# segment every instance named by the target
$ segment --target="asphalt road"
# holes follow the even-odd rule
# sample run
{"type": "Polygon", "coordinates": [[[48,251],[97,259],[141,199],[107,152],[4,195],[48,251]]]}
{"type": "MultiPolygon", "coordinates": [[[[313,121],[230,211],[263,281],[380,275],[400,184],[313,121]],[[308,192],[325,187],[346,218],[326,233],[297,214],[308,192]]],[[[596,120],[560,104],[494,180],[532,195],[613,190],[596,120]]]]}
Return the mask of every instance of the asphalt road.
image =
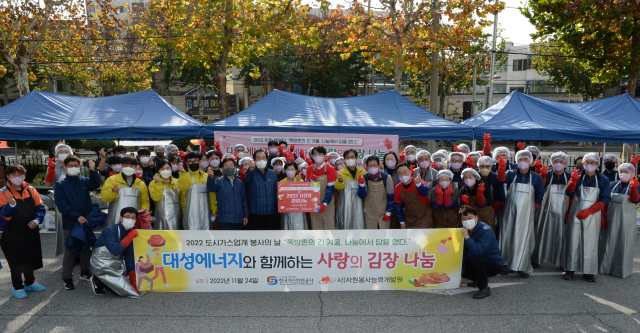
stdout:
{"type": "Polygon", "coordinates": [[[491,278],[492,295],[484,300],[471,299],[475,289],[465,287],[453,290],[428,292],[402,291],[232,293],[148,293],[139,299],[123,299],[111,294],[97,296],[92,293],[88,282],[77,281],[80,267],[76,267],[76,290],[68,291],[63,289],[61,277],[61,257],[52,257],[54,233],[42,234],[44,268],[36,272],[36,280],[48,288],[45,292],[29,293],[27,299],[18,300],[12,297],[9,271],[3,256],[0,256],[5,266],[0,272],[0,331],[9,332],[248,332],[480,332],[640,332],[640,238],[635,243],[635,272],[628,280],[599,275],[597,283],[588,283],[577,274],[573,281],[562,281],[560,269],[553,266],[542,266],[527,280],[513,275],[491,278]]]}

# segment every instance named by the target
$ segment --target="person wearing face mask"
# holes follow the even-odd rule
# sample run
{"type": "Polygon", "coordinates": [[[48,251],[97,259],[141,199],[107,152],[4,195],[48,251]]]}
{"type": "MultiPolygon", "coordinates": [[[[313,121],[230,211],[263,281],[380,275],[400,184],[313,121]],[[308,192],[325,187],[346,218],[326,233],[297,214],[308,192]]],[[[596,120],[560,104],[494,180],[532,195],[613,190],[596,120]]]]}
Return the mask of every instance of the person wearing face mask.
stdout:
{"type": "Polygon", "coordinates": [[[331,165],[335,167],[336,160],[341,157],[340,156],[337,152],[331,152],[327,154],[328,158],[328,162],[330,166],[331,165]]]}
{"type": "MultiPolygon", "coordinates": [[[[336,227],[336,214],[334,194],[337,177],[337,172],[332,166],[325,163],[326,149],[322,146],[317,146],[312,148],[311,155],[315,164],[308,167],[306,173],[307,177],[307,181],[318,182],[320,185],[320,196],[323,201],[319,208],[318,212],[314,212],[310,213],[311,226],[313,230],[334,230],[336,227]]],[[[338,165],[338,161],[335,163],[338,165]]]]}
{"type": "Polygon", "coordinates": [[[34,271],[43,267],[41,244],[39,230],[39,225],[43,223],[46,210],[37,190],[24,181],[26,174],[26,169],[21,165],[14,165],[6,167],[6,174],[9,181],[6,186],[0,189],[0,216],[8,222],[0,238],[0,245],[9,267],[12,285],[12,293],[15,298],[27,298],[26,292],[46,290],[43,286],[35,282],[34,271]]]}
{"type": "Polygon", "coordinates": [[[179,166],[182,164],[180,158],[177,156],[169,156],[168,159],[168,161],[171,167],[172,171],[172,177],[176,178],[177,180],[179,177],[179,166]]]}
{"type": "Polygon", "coordinates": [[[448,169],[448,155],[446,152],[438,151],[431,156],[432,161],[433,161],[430,167],[436,171],[440,171],[446,169],[448,169]]]}
{"type": "MultiPolygon", "coordinates": [[[[303,212],[295,212],[291,213],[280,213],[281,218],[282,228],[284,230],[308,230],[307,223],[308,223],[307,218],[308,214],[303,212]]],[[[286,177],[279,182],[301,182],[303,181],[300,174],[296,171],[298,171],[297,165],[293,162],[287,162],[285,165],[285,169],[286,177]]]]}
{"type": "Polygon", "coordinates": [[[413,177],[420,175],[422,179],[427,185],[432,190],[437,184],[438,171],[431,167],[431,155],[427,150],[423,150],[418,152],[416,156],[417,156],[418,167],[414,170],[413,177]]]}
{"type": "MultiPolygon", "coordinates": [[[[89,222],[87,218],[93,211],[93,207],[90,192],[100,187],[101,179],[93,161],[88,161],[89,171],[89,177],[80,177],[81,161],[75,156],[71,156],[64,160],[67,177],[55,183],[54,199],[58,210],[62,217],[62,230],[57,230],[56,242],[62,245],[66,243],[70,235],[73,228],[78,224],[85,224],[89,222]],[[58,234],[59,231],[62,235],[58,234]]],[[[64,253],[62,269],[62,278],[65,290],[71,290],[75,289],[72,278],[76,254],[66,247],[64,247],[64,253]]],[[[89,281],[91,276],[89,269],[89,261],[92,254],[87,246],[87,250],[81,254],[80,264],[81,268],[80,280],[89,281]]]]}
{"type": "Polygon", "coordinates": [[[603,174],[608,178],[611,183],[612,183],[616,182],[620,180],[618,173],[618,171],[616,171],[616,166],[618,162],[618,161],[617,157],[613,154],[607,154],[603,156],[604,165],[604,169],[602,173],[603,174]]]}
{"type": "Polygon", "coordinates": [[[299,174],[300,176],[301,174],[301,178],[306,181],[306,173],[308,166],[307,162],[303,163],[298,166],[299,174]]]}
{"type": "Polygon", "coordinates": [[[155,163],[151,158],[151,152],[146,148],[140,148],[137,153],[140,164],[142,171],[142,177],[145,181],[146,184],[150,183],[154,176],[157,172],[157,169],[155,163]]]}
{"type": "Polygon", "coordinates": [[[121,172],[108,178],[103,185],[101,192],[101,197],[104,202],[110,203],[106,223],[110,225],[117,223],[119,219],[118,215],[121,210],[126,207],[133,207],[139,210],[145,209],[149,212],[150,205],[148,189],[144,182],[136,177],[135,172],[137,161],[133,156],[126,156],[122,161],[122,168],[121,172]]]}
{"type": "Polygon", "coordinates": [[[506,172],[505,181],[508,188],[500,229],[499,241],[505,266],[503,273],[517,272],[520,277],[528,278],[533,270],[531,257],[535,244],[535,212],[542,202],[544,195],[544,188],[541,176],[530,171],[530,165],[533,160],[531,152],[523,149],[517,152],[515,158],[518,163],[518,170],[511,170],[506,172]]]}
{"type": "Polygon", "coordinates": [[[340,195],[337,199],[336,207],[337,211],[336,222],[336,229],[365,229],[364,214],[364,203],[361,197],[358,196],[360,185],[364,186],[364,176],[367,172],[356,165],[358,153],[355,149],[347,149],[343,155],[347,167],[341,170],[337,174],[337,180],[335,184],[335,189],[339,191],[340,195]]]}
{"type": "Polygon", "coordinates": [[[460,191],[461,195],[460,200],[462,206],[468,206],[478,210],[478,218],[483,221],[495,231],[495,212],[487,197],[491,196],[491,190],[482,180],[482,178],[478,172],[471,168],[468,168],[462,171],[463,184],[464,184],[460,191]]]}
{"type": "Polygon", "coordinates": [[[511,160],[511,153],[507,147],[498,147],[494,149],[492,156],[494,158],[495,162],[493,167],[491,171],[497,173],[499,165],[498,164],[500,157],[504,157],[504,158],[507,162],[505,171],[518,170],[518,166],[517,163],[512,163],[511,160]]]}
{"type": "Polygon", "coordinates": [[[454,151],[460,152],[464,154],[465,156],[469,154],[470,153],[470,149],[468,145],[464,144],[459,144],[461,145],[457,145],[457,149],[456,151],[454,147],[454,151]]]}
{"type": "Polygon", "coordinates": [[[215,151],[213,150],[208,152],[207,151],[206,157],[209,163],[211,170],[213,170],[214,174],[214,178],[221,178],[223,175],[223,171],[221,167],[222,155],[219,151],[215,151]]]}
{"type": "Polygon", "coordinates": [[[280,152],[281,148],[278,143],[278,141],[272,140],[268,142],[268,146],[267,153],[268,153],[267,160],[268,163],[266,168],[273,169],[272,164],[273,163],[271,163],[274,158],[281,157],[280,152]]]}
{"type": "Polygon", "coordinates": [[[364,200],[364,211],[365,225],[366,229],[390,229],[390,221],[394,205],[394,185],[390,175],[382,171],[378,156],[372,154],[366,161],[368,168],[368,173],[364,175],[363,181],[359,181],[358,197],[364,200]]]}
{"type": "Polygon", "coordinates": [[[118,223],[104,227],[93,248],[90,264],[90,269],[92,274],[91,281],[91,285],[93,292],[97,295],[104,295],[106,289],[122,297],[139,298],[137,288],[134,255],[133,239],[138,236],[138,232],[134,228],[138,213],[137,209],[133,207],[126,207],[120,210],[118,223]]]}
{"type": "Polygon", "coordinates": [[[467,155],[467,163],[468,167],[475,169],[477,171],[477,166],[479,158],[482,156],[482,152],[479,152],[475,151],[477,152],[472,152],[467,155]]]}
{"type": "Polygon", "coordinates": [[[287,177],[285,172],[284,170],[284,166],[286,162],[284,157],[278,157],[271,160],[271,164],[272,168],[276,173],[279,181],[287,177]]]}
{"type": "MultiPolygon", "coordinates": [[[[126,147],[118,145],[120,146],[116,146],[112,149],[113,155],[106,161],[108,165],[101,163],[98,166],[98,170],[101,176],[107,177],[111,177],[111,176],[119,173],[120,171],[113,168],[111,162],[113,157],[118,157],[122,160],[126,155],[126,147]]],[[[106,159],[106,154],[103,155],[104,151],[100,151],[101,158],[106,159]]]]}
{"type": "Polygon", "coordinates": [[[459,188],[456,188],[452,182],[453,174],[450,170],[441,170],[436,177],[437,184],[431,189],[429,198],[433,207],[433,228],[459,228],[460,222],[458,212],[458,201],[460,197],[460,192],[459,188]]]}
{"type": "Polygon", "coordinates": [[[209,165],[205,156],[195,152],[191,152],[186,155],[188,170],[185,170],[180,164],[179,169],[178,187],[180,191],[180,198],[183,215],[183,226],[184,230],[209,230],[209,222],[211,219],[211,214],[217,214],[217,206],[215,193],[207,193],[206,187],[207,181],[207,172],[209,165]]]}
{"type": "Polygon", "coordinates": [[[207,190],[218,197],[218,220],[221,230],[241,230],[243,226],[247,226],[250,217],[249,210],[249,206],[245,189],[245,184],[237,178],[236,161],[232,158],[225,158],[222,163],[223,177],[219,178],[215,178],[213,171],[209,168],[207,182],[207,190]]]}
{"type": "MultiPolygon", "coordinates": [[[[385,154],[383,159],[384,163],[384,172],[388,174],[391,178],[393,185],[394,190],[398,182],[400,182],[396,169],[398,164],[400,163],[397,154],[391,151],[386,153],[385,154]]],[[[390,229],[399,229],[400,227],[395,210],[396,209],[392,209],[392,212],[390,222],[390,229]]]]}
{"type": "Polygon", "coordinates": [[[537,146],[527,146],[524,150],[530,151],[533,157],[533,161],[534,161],[530,167],[532,171],[538,174],[542,177],[543,181],[543,185],[546,185],[546,181],[549,168],[548,166],[542,165],[540,159],[539,161],[540,151],[537,146]]]}
{"type": "Polygon", "coordinates": [[[611,190],[609,178],[598,171],[599,157],[597,153],[589,153],[583,156],[584,171],[574,170],[565,192],[573,200],[565,227],[563,245],[561,253],[561,266],[566,269],[563,279],[572,281],[575,271],[582,271],[586,280],[590,282],[596,282],[595,276],[598,272],[598,247],[600,231],[603,221],[603,213],[611,200],[611,190]]]}
{"type": "Polygon", "coordinates": [[[164,160],[166,161],[167,159],[165,153],[165,147],[162,145],[157,145],[154,147],[154,151],[155,155],[152,159],[153,163],[157,166],[158,162],[164,160]]]}
{"type": "Polygon", "coordinates": [[[550,159],[553,167],[553,172],[546,174],[545,191],[545,195],[539,210],[540,213],[535,222],[536,240],[532,258],[533,267],[536,268],[541,263],[546,262],[561,266],[561,254],[565,224],[565,219],[571,205],[570,199],[565,193],[568,184],[572,174],[565,170],[570,158],[564,152],[557,152],[552,155],[550,159]]]}
{"type": "Polygon", "coordinates": [[[110,156],[107,162],[108,164],[107,169],[108,167],[109,172],[104,172],[102,171],[98,168],[100,175],[105,177],[107,178],[117,174],[121,172],[122,168],[122,160],[123,159],[118,156],[114,155],[115,156],[110,156]]]}
{"type": "Polygon", "coordinates": [[[254,152],[253,156],[254,160],[250,162],[248,170],[245,175],[245,183],[247,184],[249,208],[249,222],[246,226],[246,229],[253,230],[281,230],[279,213],[277,211],[277,189],[278,177],[275,171],[267,168],[268,158],[264,150],[260,149],[254,152]]]}
{"type": "Polygon", "coordinates": [[[241,181],[245,182],[245,175],[249,167],[250,162],[254,160],[250,157],[245,157],[241,159],[240,159],[238,163],[238,177],[241,181]]]}
{"type": "MultiPolygon", "coordinates": [[[[305,160],[302,158],[297,158],[295,161],[296,165],[299,171],[300,169],[301,171],[300,166],[301,164],[305,163],[305,160]]],[[[334,162],[335,164],[335,161],[334,162]]]]}
{"type": "Polygon", "coordinates": [[[238,161],[243,158],[247,156],[248,156],[248,150],[245,145],[241,144],[236,144],[233,149],[233,153],[232,155],[236,161],[238,161]]]}
{"type": "Polygon", "coordinates": [[[632,178],[635,174],[635,169],[634,165],[638,162],[632,160],[632,163],[623,163],[618,167],[619,179],[621,180],[611,185],[611,202],[606,211],[605,222],[600,232],[599,253],[599,273],[612,275],[621,278],[629,278],[633,272],[634,258],[634,243],[637,231],[636,218],[636,206],[640,201],[640,193],[638,193],[638,178],[632,178]]]}
{"type": "Polygon", "coordinates": [[[294,160],[297,159],[297,154],[294,152],[295,146],[294,144],[288,149],[288,145],[286,141],[282,140],[278,142],[279,148],[278,146],[279,153],[279,157],[286,157],[287,154],[284,153],[288,151],[287,150],[289,150],[288,153],[291,153],[293,157],[294,160]]]}
{"type": "Polygon", "coordinates": [[[406,228],[413,229],[433,228],[433,212],[432,207],[429,202],[429,187],[424,183],[419,175],[415,178],[412,177],[412,170],[409,164],[405,163],[400,163],[397,167],[397,171],[400,181],[394,188],[394,206],[401,230],[406,228]]]}
{"type": "Polygon", "coordinates": [[[179,230],[180,223],[182,219],[182,211],[180,201],[180,191],[178,187],[178,180],[172,176],[172,170],[171,165],[166,161],[162,160],[157,163],[158,173],[153,176],[153,180],[149,185],[149,192],[151,199],[156,203],[154,229],[159,230],[179,230]]]}
{"type": "Polygon", "coordinates": [[[488,278],[495,276],[501,271],[503,263],[500,249],[494,233],[491,227],[479,220],[478,211],[470,207],[463,207],[460,213],[462,220],[462,227],[461,231],[464,237],[464,247],[463,256],[462,277],[474,281],[466,285],[469,287],[475,287],[479,289],[473,297],[475,299],[481,299],[490,296],[490,289],[488,285],[488,278]]]}
{"type": "MultiPolygon", "coordinates": [[[[179,160],[185,169],[189,168],[188,167],[186,159],[186,153],[182,151],[180,151],[178,147],[173,144],[171,144],[166,146],[165,150],[165,154],[169,157],[174,156],[179,160]]],[[[188,151],[190,150],[190,146],[187,146],[188,151]]]]}
{"type": "Polygon", "coordinates": [[[400,159],[401,162],[405,162],[409,164],[412,170],[416,168],[417,166],[417,159],[416,155],[417,153],[417,149],[416,147],[412,145],[408,145],[401,154],[400,159]]]}
{"type": "MultiPolygon", "coordinates": [[[[481,177],[481,181],[485,186],[484,196],[487,202],[487,206],[492,207],[494,214],[494,218],[491,222],[489,216],[485,216],[486,223],[492,227],[496,233],[496,237],[498,235],[495,216],[496,218],[505,199],[504,183],[505,173],[503,168],[501,176],[491,171],[494,164],[493,159],[489,156],[482,156],[478,161],[478,171],[481,177]],[[498,180],[503,178],[503,181],[498,180]]],[[[471,191],[465,190],[460,193],[469,196],[471,191]]]]}
{"type": "Polygon", "coordinates": [[[48,162],[48,167],[46,173],[45,182],[47,186],[53,186],[55,182],[66,176],[66,172],[64,166],[64,161],[68,156],[72,155],[72,151],[71,147],[65,144],[58,144],[55,148],[55,153],[58,159],[57,164],[54,160],[54,158],[50,158],[48,162]]]}
{"type": "Polygon", "coordinates": [[[576,169],[580,171],[584,170],[583,163],[582,165],[583,159],[582,155],[581,157],[577,157],[574,162],[575,166],[576,169]]]}
{"type": "Polygon", "coordinates": [[[453,184],[454,188],[459,190],[461,188],[462,184],[461,171],[468,167],[464,161],[466,157],[463,153],[459,152],[453,152],[449,154],[449,171],[451,171],[453,175],[451,182],[453,184]]]}

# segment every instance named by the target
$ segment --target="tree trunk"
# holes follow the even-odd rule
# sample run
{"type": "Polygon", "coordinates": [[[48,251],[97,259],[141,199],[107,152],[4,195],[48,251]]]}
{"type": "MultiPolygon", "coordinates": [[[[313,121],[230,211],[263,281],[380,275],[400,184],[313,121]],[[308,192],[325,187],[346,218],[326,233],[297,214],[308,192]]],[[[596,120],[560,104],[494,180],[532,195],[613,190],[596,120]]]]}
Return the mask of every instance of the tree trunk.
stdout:
{"type": "Polygon", "coordinates": [[[445,96],[444,89],[440,91],[439,98],[439,116],[444,118],[444,108],[445,96]]]}
{"type": "Polygon", "coordinates": [[[396,92],[401,93],[402,89],[402,72],[403,70],[402,65],[402,61],[403,57],[402,50],[400,47],[397,51],[398,52],[394,70],[395,90],[396,92]]]}
{"type": "Polygon", "coordinates": [[[218,103],[220,118],[223,119],[228,117],[229,111],[228,113],[227,101],[226,94],[227,96],[226,83],[227,83],[226,76],[226,71],[228,63],[228,52],[230,48],[221,54],[220,58],[217,62],[216,69],[216,82],[218,97],[218,103]]]}
{"type": "Polygon", "coordinates": [[[199,120],[202,122],[204,122],[204,112],[201,97],[201,85],[199,84],[196,85],[197,98],[198,108],[199,120]]]}
{"type": "Polygon", "coordinates": [[[4,104],[5,105],[9,104],[8,89],[6,86],[7,84],[7,82],[6,82],[2,84],[4,104]]]}
{"type": "Polygon", "coordinates": [[[19,55],[15,60],[14,73],[14,77],[20,96],[24,96],[30,92],[29,86],[28,73],[29,65],[29,61],[28,57],[19,55]]]}
{"type": "Polygon", "coordinates": [[[628,85],[627,92],[631,97],[635,97],[636,86],[638,75],[638,66],[640,55],[640,39],[639,32],[637,26],[637,20],[634,16],[634,27],[631,38],[631,49],[634,50],[631,55],[631,59],[629,69],[628,85]]]}

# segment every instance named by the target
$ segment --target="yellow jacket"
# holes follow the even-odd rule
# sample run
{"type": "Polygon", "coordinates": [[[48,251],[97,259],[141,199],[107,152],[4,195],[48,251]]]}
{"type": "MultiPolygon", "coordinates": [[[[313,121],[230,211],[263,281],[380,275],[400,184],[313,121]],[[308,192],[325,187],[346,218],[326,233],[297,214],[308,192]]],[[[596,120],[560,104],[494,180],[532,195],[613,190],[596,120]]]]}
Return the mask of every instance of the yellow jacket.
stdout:
{"type": "Polygon", "coordinates": [[[346,167],[339,171],[337,172],[343,176],[343,181],[340,181],[338,177],[336,180],[335,187],[337,190],[341,190],[345,188],[345,182],[346,180],[357,181],[360,175],[364,176],[368,172],[363,169],[357,166],[356,167],[356,178],[351,177],[351,173],[349,172],[348,167],[346,167]]]}
{"type": "Polygon", "coordinates": [[[155,182],[156,181],[151,181],[149,185],[149,192],[151,199],[155,202],[162,200],[163,196],[163,191],[166,189],[172,190],[174,189],[178,189],[178,180],[171,176],[170,177],[171,182],[167,183],[161,178],[159,183],[155,182]]]}
{"type": "MultiPolygon", "coordinates": [[[[300,181],[298,181],[297,177],[298,176],[294,177],[294,181],[293,182],[305,182],[301,179],[300,181]]],[[[285,178],[279,181],[280,182],[289,182],[288,179],[289,178],[285,178]]]]}
{"type": "MultiPolygon", "coordinates": [[[[115,184],[119,184],[119,188],[125,187],[129,187],[121,172],[106,179],[101,191],[101,197],[104,202],[113,202],[118,196],[120,192],[114,192],[112,189],[115,184]]],[[[134,181],[132,184],[131,188],[137,188],[141,191],[140,202],[140,210],[145,209],[150,210],[150,202],[149,195],[147,187],[143,181],[139,179],[134,176],[134,181]]]]}
{"type": "MultiPolygon", "coordinates": [[[[192,176],[196,184],[207,184],[207,173],[199,170],[195,172],[189,170],[184,173],[180,173],[178,180],[178,187],[181,191],[180,196],[181,204],[183,212],[184,212],[186,198],[186,194],[188,190],[192,184],[192,176]]],[[[210,207],[211,213],[216,214],[217,212],[217,204],[216,195],[213,191],[209,193],[210,199],[210,207]]]]}

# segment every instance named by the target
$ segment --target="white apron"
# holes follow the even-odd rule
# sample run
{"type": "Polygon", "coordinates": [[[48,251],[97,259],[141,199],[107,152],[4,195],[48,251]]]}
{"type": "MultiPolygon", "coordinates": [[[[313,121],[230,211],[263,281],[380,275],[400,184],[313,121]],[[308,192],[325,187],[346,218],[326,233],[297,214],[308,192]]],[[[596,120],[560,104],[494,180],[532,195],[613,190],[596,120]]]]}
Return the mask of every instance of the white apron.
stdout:
{"type": "MultiPolygon", "coordinates": [[[[180,202],[180,190],[176,187],[176,189],[167,189],[164,181],[162,181],[164,187],[162,200],[156,202],[155,211],[155,230],[179,230],[182,218],[182,212],[180,202]]],[[[175,182],[171,181],[175,186],[175,182]]]]}
{"type": "Polygon", "coordinates": [[[337,205],[336,230],[365,229],[364,212],[364,207],[363,200],[357,196],[359,185],[358,181],[351,181],[345,178],[345,187],[340,194],[337,205]]]}
{"type": "Polygon", "coordinates": [[[206,184],[196,184],[193,176],[191,173],[192,181],[192,185],[186,192],[184,213],[183,218],[183,225],[185,230],[209,230],[210,212],[210,206],[209,195],[206,184]]]}
{"type": "Polygon", "coordinates": [[[509,191],[506,197],[502,223],[500,230],[500,239],[499,243],[502,254],[504,266],[509,270],[521,272],[532,273],[531,256],[535,243],[534,221],[535,211],[535,191],[531,183],[533,175],[529,174],[529,183],[515,183],[515,178],[513,183],[509,187],[509,191]]]}
{"type": "MultiPolygon", "coordinates": [[[[622,193],[611,193],[611,201],[608,207],[605,217],[605,227],[600,231],[599,254],[599,272],[602,274],[607,274],[622,278],[628,278],[633,273],[634,243],[637,231],[636,218],[636,205],[629,200],[629,187],[627,187],[626,194],[622,193]]],[[[621,186],[620,182],[615,186],[621,186]]]]}
{"type": "Polygon", "coordinates": [[[542,204],[539,209],[540,213],[536,221],[536,239],[534,251],[532,257],[532,262],[538,264],[545,262],[552,263],[559,266],[561,265],[561,255],[564,230],[565,226],[564,221],[569,205],[569,198],[566,194],[567,180],[566,174],[563,173],[565,181],[565,185],[560,185],[556,184],[548,185],[542,204]]]}
{"type": "Polygon", "coordinates": [[[120,213],[123,208],[130,207],[140,210],[140,200],[141,192],[139,188],[121,186],[118,195],[114,201],[109,204],[108,212],[106,220],[106,224],[109,225],[120,223],[120,213]]]}

